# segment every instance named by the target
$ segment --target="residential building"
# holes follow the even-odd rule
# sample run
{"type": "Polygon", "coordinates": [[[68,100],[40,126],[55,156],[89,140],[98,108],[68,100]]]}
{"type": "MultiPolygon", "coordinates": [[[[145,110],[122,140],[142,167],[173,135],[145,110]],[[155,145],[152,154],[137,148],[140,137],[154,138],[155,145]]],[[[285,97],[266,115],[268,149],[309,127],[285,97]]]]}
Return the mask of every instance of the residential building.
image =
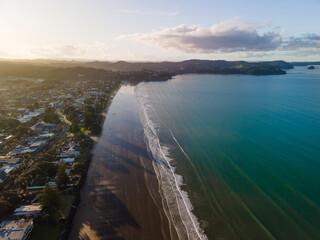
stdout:
{"type": "Polygon", "coordinates": [[[21,220],[9,221],[3,221],[0,225],[0,240],[24,240],[28,239],[33,228],[34,227],[32,219],[19,219],[21,220]]]}

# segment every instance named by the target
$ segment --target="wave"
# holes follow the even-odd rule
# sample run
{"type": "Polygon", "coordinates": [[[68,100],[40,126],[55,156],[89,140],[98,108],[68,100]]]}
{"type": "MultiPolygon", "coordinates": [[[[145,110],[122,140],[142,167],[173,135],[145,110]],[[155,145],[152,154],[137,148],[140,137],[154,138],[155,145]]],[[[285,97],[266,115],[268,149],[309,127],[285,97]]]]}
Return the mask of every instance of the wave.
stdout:
{"type": "MultiPolygon", "coordinates": [[[[159,137],[161,122],[152,104],[148,102],[149,97],[144,83],[141,83],[135,87],[135,95],[138,102],[141,121],[144,131],[145,141],[153,157],[153,167],[159,183],[162,193],[164,209],[166,215],[175,228],[178,235],[179,239],[198,239],[205,240],[207,238],[200,226],[199,222],[195,215],[192,213],[193,207],[188,196],[187,192],[182,190],[183,180],[182,176],[175,173],[175,169],[171,164],[172,160],[169,155],[169,148],[161,144],[159,137]]],[[[171,130],[168,129],[175,142],[177,142],[171,130]]],[[[186,154],[180,145],[177,143],[182,152],[186,154]]]]}

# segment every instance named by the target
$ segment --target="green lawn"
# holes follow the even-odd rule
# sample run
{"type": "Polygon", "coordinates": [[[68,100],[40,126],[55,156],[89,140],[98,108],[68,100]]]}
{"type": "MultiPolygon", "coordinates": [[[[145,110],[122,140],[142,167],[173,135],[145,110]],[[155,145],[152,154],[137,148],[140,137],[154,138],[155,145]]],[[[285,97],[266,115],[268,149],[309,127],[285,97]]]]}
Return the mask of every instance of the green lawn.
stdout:
{"type": "Polygon", "coordinates": [[[59,211],[59,212],[61,216],[61,218],[67,218],[68,214],[69,214],[70,208],[73,202],[75,196],[73,195],[68,195],[66,196],[62,196],[61,201],[61,205],[59,211]]]}
{"type": "Polygon", "coordinates": [[[63,230],[64,226],[64,221],[56,225],[52,225],[47,223],[36,223],[32,232],[31,237],[30,239],[33,240],[44,240],[42,239],[51,240],[57,240],[59,237],[60,232],[63,230]]]}
{"type": "MultiPolygon", "coordinates": [[[[62,221],[58,224],[53,225],[49,223],[44,222],[40,223],[36,223],[32,232],[30,240],[44,240],[42,239],[51,240],[56,240],[58,239],[60,234],[64,229],[66,221],[64,220],[60,220],[62,221]]],[[[69,195],[65,196],[61,196],[61,205],[59,211],[60,214],[62,219],[65,219],[68,215],[71,206],[74,199],[74,195],[69,195]]]]}

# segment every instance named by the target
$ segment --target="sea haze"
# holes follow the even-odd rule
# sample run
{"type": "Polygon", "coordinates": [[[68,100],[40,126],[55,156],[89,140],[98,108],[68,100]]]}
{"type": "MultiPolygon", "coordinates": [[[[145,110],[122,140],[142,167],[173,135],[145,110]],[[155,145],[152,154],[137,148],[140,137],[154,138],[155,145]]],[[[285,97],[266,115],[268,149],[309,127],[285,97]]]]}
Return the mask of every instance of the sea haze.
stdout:
{"type": "MultiPolygon", "coordinates": [[[[229,238],[234,239],[317,239],[320,235],[320,73],[319,69],[309,70],[304,67],[296,67],[285,75],[269,76],[223,75],[180,75],[171,80],[163,82],[142,82],[134,89],[140,105],[152,126],[152,130],[158,136],[160,144],[166,154],[169,164],[174,167],[179,187],[182,192],[181,196],[187,199],[183,202],[188,205],[190,200],[193,206],[193,215],[181,217],[201,234],[203,229],[209,239],[229,238]]],[[[179,205],[171,208],[172,213],[182,206],[181,214],[188,214],[192,207],[179,205]]],[[[176,189],[170,189],[165,197],[171,200],[176,189]]],[[[166,161],[159,159],[161,165],[168,167],[166,161]]]]}

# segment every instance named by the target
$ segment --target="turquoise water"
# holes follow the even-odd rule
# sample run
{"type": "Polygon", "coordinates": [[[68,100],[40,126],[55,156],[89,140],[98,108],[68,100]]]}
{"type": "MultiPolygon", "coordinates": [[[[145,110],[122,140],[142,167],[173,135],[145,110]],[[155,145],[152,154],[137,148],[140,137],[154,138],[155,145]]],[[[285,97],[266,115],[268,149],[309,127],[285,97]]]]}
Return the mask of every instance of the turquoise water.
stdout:
{"type": "Polygon", "coordinates": [[[222,75],[182,75],[165,82],[153,82],[143,83],[143,91],[148,97],[148,104],[152,105],[158,120],[157,125],[161,144],[168,146],[177,173],[183,177],[184,186],[194,207],[194,212],[209,239],[320,239],[320,70],[309,71],[304,67],[291,70],[286,75],[272,76],[222,75]],[[174,142],[168,130],[175,136],[177,143],[174,142]],[[185,154],[176,144],[179,143],[185,154]]]}

